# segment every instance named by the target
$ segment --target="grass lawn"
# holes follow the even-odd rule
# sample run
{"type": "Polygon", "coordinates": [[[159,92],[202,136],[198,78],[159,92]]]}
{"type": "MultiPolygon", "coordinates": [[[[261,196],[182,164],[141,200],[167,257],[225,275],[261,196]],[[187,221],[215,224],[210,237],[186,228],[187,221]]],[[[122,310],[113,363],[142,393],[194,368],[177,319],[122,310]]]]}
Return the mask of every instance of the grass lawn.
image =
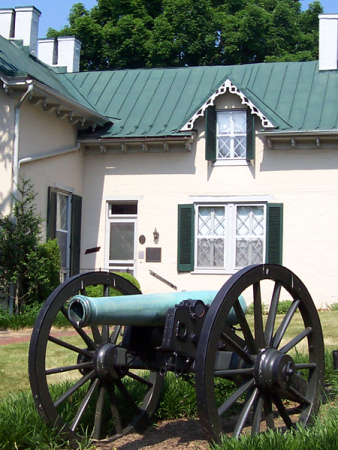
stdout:
{"type": "MultiPolygon", "coordinates": [[[[23,402],[27,402],[30,395],[30,389],[28,377],[28,355],[29,343],[20,343],[0,347],[0,400],[4,402],[0,406],[10,405],[12,394],[23,392],[26,396],[23,402]]],[[[332,374],[332,350],[338,349],[338,311],[319,312],[323,330],[327,357],[330,362],[330,382],[335,381],[335,390],[338,385],[338,375],[332,374]]],[[[259,437],[252,441],[244,439],[240,441],[227,440],[219,449],[231,449],[235,450],[248,449],[293,449],[302,450],[300,442],[294,448],[289,442],[288,446],[283,447],[273,440],[280,439],[275,433],[267,433],[265,437],[259,437]]],[[[168,407],[168,402],[161,403],[157,418],[162,419],[175,418],[176,411],[181,407],[181,400],[187,391],[191,397],[194,397],[194,389],[185,384],[181,391],[177,387],[177,380],[173,380],[176,384],[169,388],[168,397],[171,403],[168,407]]],[[[16,418],[16,422],[23,423],[21,433],[31,433],[32,447],[25,443],[21,445],[15,444],[18,449],[38,448],[34,446],[37,439],[52,439],[44,427],[40,424],[35,431],[36,435],[32,432],[32,423],[26,421],[26,416],[32,416],[32,420],[39,420],[34,410],[33,401],[25,407],[26,411],[22,411],[21,418],[16,418]]],[[[76,363],[75,353],[49,342],[48,347],[48,356],[47,367],[70,365],[76,363]]],[[[338,402],[338,396],[333,396],[328,403],[321,408],[321,420],[325,420],[325,426],[320,426],[321,434],[323,428],[334,433],[338,428],[338,414],[335,407],[338,402]]],[[[286,334],[286,340],[295,336],[303,327],[299,313],[296,313],[286,334]]],[[[50,382],[57,384],[82,375],[66,373],[50,376],[50,382]]],[[[195,405],[188,405],[188,399],[180,416],[197,414],[195,405]]],[[[78,336],[69,336],[62,338],[71,344],[83,346],[78,336]]],[[[312,439],[314,443],[316,438],[308,436],[308,430],[299,432],[300,439],[307,441],[312,439]]],[[[58,448],[53,439],[48,445],[41,441],[40,448],[58,448]]],[[[7,438],[1,434],[4,425],[0,427],[0,449],[15,448],[2,446],[1,441],[7,438]]],[[[276,323],[280,323],[283,315],[277,317],[276,323]]],[[[3,415],[0,419],[2,425],[6,420],[3,415]]],[[[338,436],[337,438],[337,446],[327,448],[338,449],[338,436]]],[[[318,448],[309,446],[305,450],[318,448]]],[[[251,316],[247,316],[250,324],[251,316]]],[[[10,408],[18,408],[13,404],[10,408]]],[[[323,439],[329,440],[329,436],[323,439]]],[[[15,413],[20,415],[20,411],[15,413]]],[[[282,441],[286,443],[286,438],[282,441]]]]}

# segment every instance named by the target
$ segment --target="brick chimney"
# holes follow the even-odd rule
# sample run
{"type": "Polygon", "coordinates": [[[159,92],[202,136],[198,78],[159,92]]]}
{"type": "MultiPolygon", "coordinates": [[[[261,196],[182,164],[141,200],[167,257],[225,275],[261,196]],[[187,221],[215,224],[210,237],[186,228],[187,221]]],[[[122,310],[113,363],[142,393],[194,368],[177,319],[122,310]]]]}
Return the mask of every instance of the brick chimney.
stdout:
{"type": "Polygon", "coordinates": [[[328,70],[338,70],[338,14],[320,14],[319,17],[319,71],[328,70]]]}
{"type": "Polygon", "coordinates": [[[7,39],[23,40],[23,45],[29,47],[29,51],[32,55],[37,56],[37,50],[38,32],[39,20],[41,13],[38,9],[33,6],[24,6],[20,7],[0,9],[0,34],[7,39]]]}

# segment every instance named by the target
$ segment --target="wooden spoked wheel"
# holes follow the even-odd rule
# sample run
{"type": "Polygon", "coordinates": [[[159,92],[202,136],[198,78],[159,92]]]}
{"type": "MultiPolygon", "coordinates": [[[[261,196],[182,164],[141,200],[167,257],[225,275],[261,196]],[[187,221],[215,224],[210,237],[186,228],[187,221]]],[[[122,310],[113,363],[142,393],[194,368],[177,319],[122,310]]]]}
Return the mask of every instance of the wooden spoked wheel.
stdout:
{"type": "Polygon", "coordinates": [[[72,277],[57,288],[45,302],[38,316],[32,334],[29,352],[29,375],[33,396],[39,413],[48,423],[57,428],[64,439],[69,440],[74,447],[78,446],[85,435],[91,436],[93,440],[114,440],[132,431],[142,431],[155,410],[159,400],[162,384],[162,378],[157,371],[131,371],[126,367],[111,367],[110,352],[121,342],[124,326],[93,326],[87,329],[75,328],[69,323],[70,330],[60,333],[53,325],[58,316],[62,315],[68,319],[68,302],[75,295],[80,294],[84,295],[94,287],[100,296],[108,296],[112,287],[124,295],[139,294],[139,290],[123,277],[107,272],[90,272],[72,277]]]}
{"type": "Polygon", "coordinates": [[[204,323],[197,350],[196,367],[196,392],[199,417],[209,440],[219,442],[222,433],[230,433],[237,438],[242,433],[250,433],[254,435],[267,429],[282,428],[290,429],[298,422],[304,425],[308,424],[319,408],[324,369],[324,351],[322,331],[317,311],[308,290],[297,276],[283,266],[265,264],[243,268],[226,282],[217,295],[210,308],[204,323]],[[235,310],[239,324],[234,327],[225,326],[225,320],[232,306],[235,310]],[[238,299],[241,294],[249,305],[252,301],[252,315],[245,315],[238,299]],[[285,314],[278,314],[278,305],[284,300],[289,300],[285,314]],[[262,315],[262,304],[268,305],[268,314],[262,315]]]}

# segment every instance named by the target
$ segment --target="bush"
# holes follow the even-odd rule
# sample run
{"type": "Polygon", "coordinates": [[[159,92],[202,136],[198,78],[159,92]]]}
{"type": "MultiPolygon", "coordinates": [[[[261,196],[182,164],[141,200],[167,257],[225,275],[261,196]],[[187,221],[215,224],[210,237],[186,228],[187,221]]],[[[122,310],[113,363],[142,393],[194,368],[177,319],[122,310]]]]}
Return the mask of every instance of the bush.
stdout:
{"type": "MultiPolygon", "coordinates": [[[[92,297],[102,297],[103,295],[103,286],[99,285],[97,286],[90,286],[86,288],[86,290],[87,296],[92,297]]],[[[138,281],[132,274],[125,272],[120,272],[115,274],[118,275],[124,278],[130,282],[136,287],[140,290],[140,285],[138,281]]],[[[109,289],[109,296],[119,296],[123,295],[117,290],[111,287],[109,289]]]]}

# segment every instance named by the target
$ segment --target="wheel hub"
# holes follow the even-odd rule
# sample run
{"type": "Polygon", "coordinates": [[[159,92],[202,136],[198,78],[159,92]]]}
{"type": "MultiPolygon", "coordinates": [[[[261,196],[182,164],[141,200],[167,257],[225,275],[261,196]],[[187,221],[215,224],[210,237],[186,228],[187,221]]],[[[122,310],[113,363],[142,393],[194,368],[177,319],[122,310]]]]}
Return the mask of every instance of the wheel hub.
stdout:
{"type": "Polygon", "coordinates": [[[295,364],[291,356],[284,354],[277,350],[272,348],[270,348],[261,352],[257,357],[254,368],[254,373],[256,384],[262,391],[269,392],[275,392],[277,388],[286,389],[292,384],[295,371],[295,364]]]}
{"type": "Polygon", "coordinates": [[[95,353],[93,363],[94,361],[94,369],[100,379],[108,381],[121,379],[120,371],[113,365],[114,358],[113,358],[115,350],[116,345],[109,343],[105,343],[98,348],[95,353]]]}

